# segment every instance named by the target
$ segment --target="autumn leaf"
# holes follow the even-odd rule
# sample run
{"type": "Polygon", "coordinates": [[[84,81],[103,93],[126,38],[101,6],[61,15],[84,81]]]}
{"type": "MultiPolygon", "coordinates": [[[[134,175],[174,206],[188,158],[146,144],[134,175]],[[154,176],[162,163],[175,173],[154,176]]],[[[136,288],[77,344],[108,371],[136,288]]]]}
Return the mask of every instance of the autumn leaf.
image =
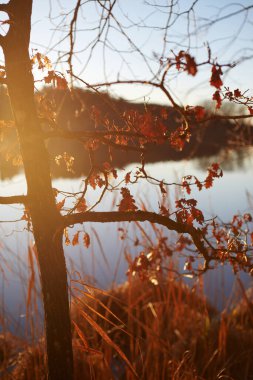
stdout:
{"type": "Polygon", "coordinates": [[[126,212],[127,211],[135,211],[137,210],[137,206],[135,205],[135,201],[133,197],[130,193],[129,189],[123,187],[121,190],[122,200],[121,200],[119,205],[118,206],[120,211],[126,212]]]}
{"type": "Polygon", "coordinates": [[[64,199],[56,204],[57,211],[58,209],[60,211],[63,207],[65,203],[65,197],[64,199]]]}
{"type": "Polygon", "coordinates": [[[220,89],[223,83],[220,77],[223,73],[222,72],[221,67],[214,65],[212,67],[212,71],[210,80],[210,84],[218,89],[220,89]]]}
{"type": "Polygon", "coordinates": [[[65,243],[68,247],[71,243],[71,242],[69,238],[68,230],[66,227],[64,230],[65,243]]]}
{"type": "Polygon", "coordinates": [[[205,188],[207,189],[211,187],[212,187],[214,179],[215,178],[219,178],[223,176],[223,172],[218,163],[213,163],[208,169],[208,174],[205,180],[205,188]]]}
{"type": "Polygon", "coordinates": [[[48,75],[45,77],[44,78],[45,83],[48,84],[49,84],[54,81],[54,71],[50,71],[52,70],[48,71],[48,75]]]}
{"type": "Polygon", "coordinates": [[[191,193],[191,189],[189,184],[185,179],[182,183],[183,188],[186,190],[187,194],[190,194],[191,193]]]}
{"type": "Polygon", "coordinates": [[[76,211],[77,210],[79,212],[85,212],[87,210],[87,206],[86,201],[83,197],[83,199],[77,201],[76,211]]]}
{"type": "Polygon", "coordinates": [[[237,90],[234,90],[234,96],[237,97],[237,98],[242,96],[241,91],[239,89],[235,89],[237,90]]]}
{"type": "Polygon", "coordinates": [[[21,220],[30,221],[31,219],[31,217],[29,212],[26,208],[24,211],[23,217],[22,215],[21,220]]]}
{"type": "Polygon", "coordinates": [[[249,106],[248,105],[248,110],[251,116],[252,114],[253,116],[253,108],[249,106]]]}
{"type": "Polygon", "coordinates": [[[60,90],[64,90],[68,89],[68,86],[67,81],[64,77],[56,76],[56,87],[60,90]]]}
{"type": "Polygon", "coordinates": [[[178,55],[176,57],[176,67],[179,71],[182,68],[184,70],[190,75],[195,76],[197,72],[197,66],[194,57],[193,57],[188,53],[187,53],[184,51],[180,51],[178,55]]]}
{"type": "Polygon", "coordinates": [[[197,72],[197,66],[194,58],[187,53],[185,54],[186,64],[186,70],[190,75],[195,76],[197,72]]]}
{"type": "Polygon", "coordinates": [[[78,233],[77,231],[73,237],[72,241],[72,245],[75,246],[79,244],[79,235],[80,231],[78,231],[78,233]]]}
{"type": "Polygon", "coordinates": [[[188,125],[183,124],[170,134],[170,136],[169,140],[171,145],[175,150],[182,151],[183,147],[184,149],[185,143],[189,142],[191,137],[191,133],[190,129],[188,125]]]}
{"type": "Polygon", "coordinates": [[[203,186],[200,181],[196,178],[195,179],[195,183],[198,188],[199,191],[201,191],[203,187],[203,186]]]}
{"type": "Polygon", "coordinates": [[[216,105],[216,109],[219,109],[220,108],[222,104],[222,100],[220,94],[220,93],[218,90],[213,94],[212,99],[215,100],[217,102],[216,105]]]}
{"type": "Polygon", "coordinates": [[[162,195],[165,195],[167,192],[164,186],[164,184],[162,180],[159,184],[159,185],[162,195]]]}
{"type": "Polygon", "coordinates": [[[125,176],[125,183],[128,184],[129,183],[131,178],[130,179],[131,172],[128,172],[125,176]]]}
{"type": "Polygon", "coordinates": [[[89,248],[90,244],[90,237],[88,233],[84,233],[83,238],[83,242],[85,247],[88,248],[89,248]]]}
{"type": "Polygon", "coordinates": [[[44,78],[45,83],[48,84],[52,84],[60,90],[66,90],[68,87],[67,82],[65,78],[62,74],[59,74],[52,70],[49,70],[48,73],[49,74],[45,77],[44,78]]]}
{"type": "Polygon", "coordinates": [[[141,115],[139,115],[138,124],[140,132],[145,136],[158,142],[158,143],[162,143],[164,140],[164,134],[166,133],[167,129],[166,127],[159,118],[151,114],[151,112],[146,112],[145,114],[141,115]]]}
{"type": "Polygon", "coordinates": [[[95,174],[91,176],[88,181],[89,185],[95,190],[97,186],[100,188],[105,185],[105,181],[99,174],[95,174]]]}

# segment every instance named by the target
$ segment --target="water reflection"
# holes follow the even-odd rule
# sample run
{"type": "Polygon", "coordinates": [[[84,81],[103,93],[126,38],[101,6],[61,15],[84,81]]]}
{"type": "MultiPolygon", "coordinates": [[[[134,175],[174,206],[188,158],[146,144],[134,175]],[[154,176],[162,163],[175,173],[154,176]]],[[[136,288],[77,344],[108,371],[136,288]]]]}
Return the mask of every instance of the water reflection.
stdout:
{"type": "MultiPolygon", "coordinates": [[[[125,242],[119,239],[118,225],[112,224],[105,225],[88,223],[84,226],[77,226],[69,231],[71,236],[78,230],[84,230],[91,235],[91,247],[86,249],[80,245],[74,247],[70,246],[65,248],[69,273],[72,278],[85,277],[87,281],[95,281],[98,286],[107,287],[113,283],[124,281],[127,266],[124,256],[124,252],[138,253],[132,241],[125,242]]],[[[26,312],[25,302],[29,276],[26,270],[29,266],[28,253],[28,247],[32,242],[32,236],[25,229],[26,225],[24,221],[15,223],[0,223],[0,233],[2,243],[0,247],[1,295],[2,302],[0,311],[9,317],[9,325],[13,328],[24,327],[24,316],[26,312]]],[[[227,153],[223,153],[214,161],[220,161],[224,172],[224,177],[216,181],[213,188],[199,192],[195,188],[191,196],[197,199],[199,208],[203,210],[206,218],[218,215],[222,220],[227,221],[236,213],[245,211],[252,212],[253,208],[249,198],[253,195],[253,174],[252,170],[253,148],[247,150],[227,153]]],[[[212,159],[195,159],[176,162],[171,161],[148,164],[146,170],[152,175],[170,182],[178,181],[183,176],[187,174],[195,175],[200,179],[205,178],[205,171],[212,159]]],[[[225,266],[213,271],[208,272],[205,277],[205,288],[207,296],[220,308],[224,307],[234,283],[234,277],[230,268],[225,266]]],[[[132,185],[131,192],[140,208],[142,202],[147,203],[150,209],[156,211],[161,200],[159,191],[148,184],[132,185]]],[[[26,193],[24,178],[21,174],[8,181],[3,181],[1,188],[1,195],[26,193]]],[[[54,179],[54,187],[66,191],[76,191],[84,185],[81,178],[66,179],[54,179]]],[[[1,206],[1,220],[12,220],[19,219],[22,214],[22,207],[16,206],[1,206]]],[[[113,194],[108,193],[103,203],[97,209],[110,210],[118,204],[113,194]]],[[[180,196],[180,190],[172,186],[169,191],[171,204],[173,204],[175,197],[180,196]]],[[[87,199],[90,205],[97,200],[99,190],[91,190],[87,199]]],[[[134,237],[137,233],[135,225],[125,224],[130,236],[134,237]]],[[[147,222],[142,226],[152,238],[152,230],[147,222]]],[[[241,274],[244,284],[249,285],[251,281],[247,275],[241,274]]],[[[124,169],[123,175],[136,166],[132,164],[124,169]]]]}

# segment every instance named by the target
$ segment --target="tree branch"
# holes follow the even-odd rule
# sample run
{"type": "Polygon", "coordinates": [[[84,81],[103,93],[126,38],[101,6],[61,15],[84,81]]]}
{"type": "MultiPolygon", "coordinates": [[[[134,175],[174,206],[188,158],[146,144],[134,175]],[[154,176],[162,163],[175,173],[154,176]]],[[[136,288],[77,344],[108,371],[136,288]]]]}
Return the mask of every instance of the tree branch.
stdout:
{"type": "Polygon", "coordinates": [[[8,196],[4,197],[0,196],[0,204],[24,204],[28,203],[28,197],[23,195],[18,195],[16,196],[8,196]]]}
{"type": "Polygon", "coordinates": [[[64,227],[65,227],[79,223],[90,222],[106,223],[113,222],[129,222],[136,221],[141,222],[148,221],[151,223],[155,223],[164,226],[168,229],[180,233],[187,233],[191,236],[194,243],[199,252],[202,254],[205,260],[205,270],[206,270],[211,259],[209,255],[206,247],[205,247],[201,230],[189,225],[175,221],[167,217],[153,212],[143,211],[135,211],[123,212],[112,211],[108,212],[87,212],[83,213],[71,214],[64,216],[64,227]]]}
{"type": "Polygon", "coordinates": [[[9,3],[5,4],[4,3],[0,3],[0,11],[3,12],[9,13],[10,10],[9,3]]]}

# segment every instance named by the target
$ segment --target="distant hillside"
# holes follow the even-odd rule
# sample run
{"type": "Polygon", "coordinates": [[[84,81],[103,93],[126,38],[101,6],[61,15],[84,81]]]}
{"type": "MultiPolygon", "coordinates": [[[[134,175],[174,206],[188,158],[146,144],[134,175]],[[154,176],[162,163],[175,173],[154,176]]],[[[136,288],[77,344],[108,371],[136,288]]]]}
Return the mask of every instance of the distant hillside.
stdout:
{"type": "MultiPolygon", "coordinates": [[[[99,110],[102,117],[106,117],[117,125],[122,125],[122,113],[133,109],[143,114],[146,109],[159,116],[164,106],[152,104],[141,104],[130,103],[122,99],[115,99],[105,93],[99,94],[93,92],[76,89],[72,92],[53,89],[46,89],[36,96],[39,111],[42,116],[46,117],[51,114],[56,117],[57,125],[59,129],[71,131],[89,130],[94,128],[94,121],[92,117],[92,111],[94,106],[99,110]]],[[[213,121],[206,125],[201,125],[194,128],[193,135],[190,141],[181,152],[175,150],[168,144],[150,146],[146,155],[146,162],[154,162],[216,155],[221,149],[232,146],[239,146],[245,143],[251,144],[253,140],[253,133],[250,127],[240,127],[228,121],[213,121]]],[[[88,172],[89,168],[89,160],[87,151],[82,143],[74,140],[52,139],[47,142],[52,164],[52,172],[55,177],[64,176],[79,176],[88,172]],[[54,157],[64,152],[75,157],[74,166],[74,174],[69,173],[64,169],[55,164],[54,157]]],[[[2,133],[0,149],[0,172],[2,178],[9,177],[20,171],[20,167],[16,166],[19,162],[18,142],[13,128],[1,128],[2,133]]],[[[139,161],[139,154],[134,152],[123,152],[119,150],[113,150],[113,158],[116,166],[121,167],[131,162],[139,161]]],[[[7,120],[13,119],[6,88],[0,87],[0,119],[7,120]]],[[[177,124],[178,116],[172,108],[166,107],[168,117],[165,123],[169,131],[173,131],[177,124]]],[[[96,158],[98,162],[109,161],[108,148],[102,147],[96,153],[96,158]]],[[[44,124],[44,129],[49,128],[44,124]]]]}

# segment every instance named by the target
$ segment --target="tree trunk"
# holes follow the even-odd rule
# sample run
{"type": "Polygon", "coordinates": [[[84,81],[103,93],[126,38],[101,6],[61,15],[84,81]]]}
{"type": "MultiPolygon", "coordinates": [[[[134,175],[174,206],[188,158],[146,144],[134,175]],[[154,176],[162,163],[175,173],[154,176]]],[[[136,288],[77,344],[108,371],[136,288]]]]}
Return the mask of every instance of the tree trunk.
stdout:
{"type": "Polygon", "coordinates": [[[71,380],[73,376],[73,364],[71,334],[66,267],[62,243],[62,218],[56,207],[54,196],[52,189],[48,154],[42,136],[34,100],[34,84],[29,53],[30,30],[31,24],[32,0],[10,0],[8,11],[11,19],[10,29],[4,41],[3,46],[8,89],[15,121],[18,132],[21,152],[27,184],[27,192],[29,199],[29,212],[31,216],[34,237],[37,248],[45,318],[46,345],[49,380],[71,380]]]}

